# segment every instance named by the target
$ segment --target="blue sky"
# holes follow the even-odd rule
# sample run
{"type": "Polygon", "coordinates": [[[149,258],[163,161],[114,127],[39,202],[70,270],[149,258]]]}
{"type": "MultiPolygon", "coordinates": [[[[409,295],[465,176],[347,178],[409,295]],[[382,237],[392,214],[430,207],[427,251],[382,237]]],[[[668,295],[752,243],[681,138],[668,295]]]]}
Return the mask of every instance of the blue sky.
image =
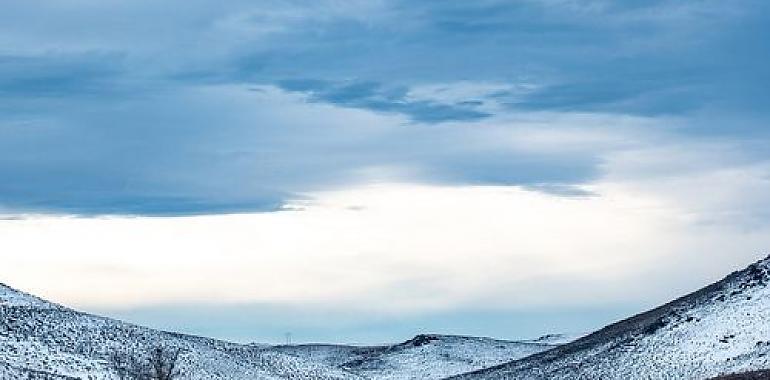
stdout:
{"type": "MultiPolygon", "coordinates": [[[[490,199],[483,187],[541,194],[554,202],[589,202],[602,210],[617,206],[669,213],[654,220],[657,228],[673,220],[684,224],[670,238],[682,243],[681,249],[703,249],[691,241],[706,228],[723,228],[726,247],[730,238],[748,241],[735,253],[711,251],[700,254],[718,256],[713,265],[671,290],[607,299],[596,310],[638,308],[725,272],[718,264],[737,266],[766,248],[763,240],[751,240],[770,226],[770,191],[769,108],[770,4],[760,0],[671,2],[667,1],[538,0],[461,2],[380,0],[366,1],[195,1],[177,2],[80,0],[69,2],[6,1],[0,14],[0,179],[0,213],[8,226],[39,219],[70,223],[72,215],[91,219],[167,217],[190,223],[225,214],[276,215],[323,207],[368,210],[367,202],[353,202],[358,190],[374,186],[404,202],[413,202],[409,186],[439,194],[473,188],[476,195],[456,195],[467,215],[490,199]]],[[[440,210],[403,205],[402,217],[438,223],[454,206],[440,210]]],[[[59,296],[95,309],[110,306],[99,297],[85,295],[86,285],[59,296]]],[[[190,289],[153,302],[160,310],[174,303],[210,299],[190,289]]],[[[308,217],[292,216],[282,233],[304,240],[308,217]]],[[[456,299],[439,311],[471,316],[473,307],[456,299]]],[[[484,238],[507,247],[502,230],[499,235],[468,234],[459,247],[484,238]]],[[[393,234],[368,241],[371,246],[387,246],[404,231],[393,228],[393,234]]],[[[18,276],[16,280],[47,293],[52,288],[18,276]]],[[[365,243],[358,242],[326,249],[365,250],[365,243]]],[[[524,247],[535,255],[549,245],[545,241],[524,247]]],[[[404,252],[425,251],[416,237],[404,252]]],[[[344,233],[369,237],[363,224],[344,233]]],[[[530,208],[521,218],[553,214],[530,208]]],[[[266,294],[237,301],[260,304],[266,294]]],[[[381,284],[386,290],[400,285],[394,279],[381,284]]],[[[598,325],[612,317],[582,319],[598,325]]],[[[573,253],[592,257],[594,247],[573,253]]],[[[510,305],[504,303],[497,318],[504,318],[510,305]]],[[[457,253],[457,259],[478,253],[471,250],[457,253]]],[[[35,255],[20,245],[17,255],[35,255]]],[[[174,240],[173,227],[161,239],[174,240]]],[[[184,252],[165,253],[183,260],[184,252]]],[[[521,262],[524,271],[539,267],[521,262]]],[[[641,252],[628,257],[652,259],[641,252]]],[[[499,217],[489,208],[489,220],[499,217]]],[[[238,285],[221,291],[238,292],[238,285]]]]}

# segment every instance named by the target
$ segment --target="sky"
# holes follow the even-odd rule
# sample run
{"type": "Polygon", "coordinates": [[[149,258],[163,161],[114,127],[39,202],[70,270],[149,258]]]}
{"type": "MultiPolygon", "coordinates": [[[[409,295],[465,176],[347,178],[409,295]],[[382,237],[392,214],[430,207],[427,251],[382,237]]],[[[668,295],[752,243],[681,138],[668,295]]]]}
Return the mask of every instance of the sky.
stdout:
{"type": "Polygon", "coordinates": [[[770,3],[759,0],[714,1],[486,0],[467,2],[383,0],[187,1],[112,0],[40,1],[7,0],[0,17],[0,281],[75,308],[161,328],[242,341],[278,342],[290,331],[296,341],[395,342],[422,331],[525,339],[552,332],[582,333],[695,290],[770,253],[770,65],[770,3]]]}

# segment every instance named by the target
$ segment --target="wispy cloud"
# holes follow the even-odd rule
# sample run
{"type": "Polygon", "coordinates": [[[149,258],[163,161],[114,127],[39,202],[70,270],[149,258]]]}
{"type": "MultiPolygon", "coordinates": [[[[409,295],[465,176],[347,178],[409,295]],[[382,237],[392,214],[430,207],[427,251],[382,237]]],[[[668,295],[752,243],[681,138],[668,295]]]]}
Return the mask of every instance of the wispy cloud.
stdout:
{"type": "Polygon", "coordinates": [[[295,91],[307,94],[309,101],[318,102],[325,102],[345,107],[360,108],[377,112],[393,113],[406,115],[416,122],[434,123],[448,121],[466,121],[482,119],[492,115],[479,109],[480,104],[471,99],[463,100],[450,104],[437,102],[430,99],[421,99],[407,98],[408,90],[404,88],[385,88],[382,84],[374,82],[358,82],[335,84],[320,80],[295,80],[284,80],[277,84],[282,88],[289,91],[295,91]]]}

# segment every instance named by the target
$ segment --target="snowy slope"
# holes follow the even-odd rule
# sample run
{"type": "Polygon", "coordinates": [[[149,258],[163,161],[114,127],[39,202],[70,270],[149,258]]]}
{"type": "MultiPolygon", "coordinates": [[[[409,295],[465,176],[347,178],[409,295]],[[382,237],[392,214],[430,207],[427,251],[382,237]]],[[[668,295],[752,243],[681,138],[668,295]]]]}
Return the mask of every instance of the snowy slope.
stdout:
{"type": "Polygon", "coordinates": [[[340,368],[326,366],[291,355],[268,351],[255,347],[236,344],[210,339],[158,331],[137,326],[106,318],[85,314],[52,304],[2,285],[0,289],[0,379],[14,379],[23,377],[63,379],[67,376],[86,379],[105,379],[114,378],[106,360],[112,352],[146,352],[158,345],[174,347],[182,349],[181,367],[186,379],[332,379],[356,379],[361,378],[340,368]],[[52,377],[44,374],[58,374],[64,377],[52,377]]]}
{"type": "Polygon", "coordinates": [[[205,338],[159,331],[74,311],[0,284],[0,379],[34,378],[60,380],[114,378],[106,359],[114,352],[145,352],[159,344],[183,349],[181,364],[185,379],[436,379],[460,374],[458,379],[705,379],[721,375],[770,368],[770,256],[706,288],[650,311],[619,322],[584,337],[560,346],[544,343],[563,339],[556,336],[533,341],[512,342],[483,338],[437,335],[419,335],[401,344],[369,347],[333,345],[307,345],[285,346],[243,345],[205,338]]]}
{"type": "Polygon", "coordinates": [[[21,292],[11,288],[1,283],[0,284],[0,307],[33,307],[38,309],[57,308],[58,306],[26,293],[21,292]]]}
{"type": "Polygon", "coordinates": [[[556,346],[551,344],[525,342],[505,341],[488,338],[423,334],[400,344],[386,346],[362,347],[321,345],[277,346],[275,350],[307,358],[313,358],[320,363],[339,367],[369,379],[437,379],[499,364],[549,349],[556,346]]]}
{"type": "Polygon", "coordinates": [[[76,380],[80,378],[54,374],[48,372],[32,370],[24,368],[16,367],[6,363],[0,362],[0,379],[6,380],[15,379],[34,379],[57,380],[76,380]]]}
{"type": "Polygon", "coordinates": [[[401,344],[369,347],[334,345],[301,345],[289,346],[243,345],[205,338],[153,330],[111,319],[82,313],[43,300],[0,284],[0,379],[36,378],[59,380],[80,378],[97,380],[115,378],[108,361],[111,353],[146,352],[158,345],[183,349],[181,365],[185,379],[437,379],[502,363],[554,347],[551,343],[513,342],[482,338],[435,335],[420,335],[401,344]]]}
{"type": "Polygon", "coordinates": [[[712,380],[765,380],[770,379],[770,370],[760,370],[758,371],[754,371],[725,375],[710,379],[712,380]]]}
{"type": "Polygon", "coordinates": [[[712,285],[653,310],[614,324],[573,342],[527,358],[457,377],[457,379],[661,379],[705,379],[723,374],[770,368],[770,256],[712,285]]]}
{"type": "Polygon", "coordinates": [[[557,345],[562,345],[576,340],[581,337],[587,334],[547,334],[532,340],[525,340],[522,342],[527,342],[544,344],[557,345]]]}

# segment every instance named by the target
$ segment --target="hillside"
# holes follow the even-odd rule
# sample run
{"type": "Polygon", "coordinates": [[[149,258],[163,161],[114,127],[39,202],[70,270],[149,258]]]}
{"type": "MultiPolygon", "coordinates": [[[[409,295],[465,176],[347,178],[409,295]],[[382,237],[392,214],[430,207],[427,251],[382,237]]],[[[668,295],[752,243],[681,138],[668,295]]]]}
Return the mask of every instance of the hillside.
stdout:
{"type": "Polygon", "coordinates": [[[770,370],[761,370],[759,371],[753,371],[735,374],[730,374],[717,377],[710,379],[713,380],[770,380],[770,370]]]}
{"type": "Polygon", "coordinates": [[[242,345],[213,339],[153,330],[111,319],[79,312],[35,297],[0,284],[0,379],[30,378],[59,380],[74,379],[107,379],[116,378],[109,358],[115,354],[130,355],[145,353],[158,346],[181,349],[180,365],[185,379],[435,379],[484,368],[552,348],[552,344],[525,342],[511,342],[486,338],[463,337],[440,335],[420,335],[401,344],[366,347],[338,345],[296,345],[288,346],[242,345]]]}
{"type": "Polygon", "coordinates": [[[60,378],[106,379],[113,378],[114,373],[110,369],[109,356],[116,353],[130,355],[147,352],[157,345],[182,349],[180,364],[186,379],[282,379],[290,376],[294,379],[356,379],[360,377],[347,371],[307,361],[295,356],[217,340],[154,330],[110,319],[79,312],[47,302],[0,284],[0,378],[17,378],[21,373],[33,378],[55,378],[49,374],[64,375],[60,378]]]}
{"type": "Polygon", "coordinates": [[[555,344],[508,341],[487,338],[426,334],[422,334],[400,344],[384,346],[365,347],[325,345],[278,346],[272,349],[317,361],[317,363],[338,367],[360,375],[368,379],[438,379],[503,363],[516,358],[520,358],[555,347],[555,344]]]}
{"type": "Polygon", "coordinates": [[[761,378],[767,374],[756,371],[770,368],[770,263],[768,257],[707,287],[652,310],[613,324],[591,334],[562,345],[545,343],[570,339],[555,335],[532,341],[505,341],[488,338],[422,334],[399,344],[376,346],[356,346],[317,344],[295,345],[244,345],[206,338],[161,331],[75,311],[0,284],[0,378],[19,378],[60,380],[116,378],[109,358],[115,354],[130,355],[146,352],[157,346],[181,349],[180,366],[185,379],[437,379],[444,378],[481,380],[496,379],[667,379],[761,378]]]}
{"type": "Polygon", "coordinates": [[[684,379],[700,380],[725,374],[770,368],[770,274],[770,256],[709,286],[657,308],[611,325],[578,340],[532,356],[490,368],[458,376],[453,378],[478,380],[497,379],[684,379]]]}

